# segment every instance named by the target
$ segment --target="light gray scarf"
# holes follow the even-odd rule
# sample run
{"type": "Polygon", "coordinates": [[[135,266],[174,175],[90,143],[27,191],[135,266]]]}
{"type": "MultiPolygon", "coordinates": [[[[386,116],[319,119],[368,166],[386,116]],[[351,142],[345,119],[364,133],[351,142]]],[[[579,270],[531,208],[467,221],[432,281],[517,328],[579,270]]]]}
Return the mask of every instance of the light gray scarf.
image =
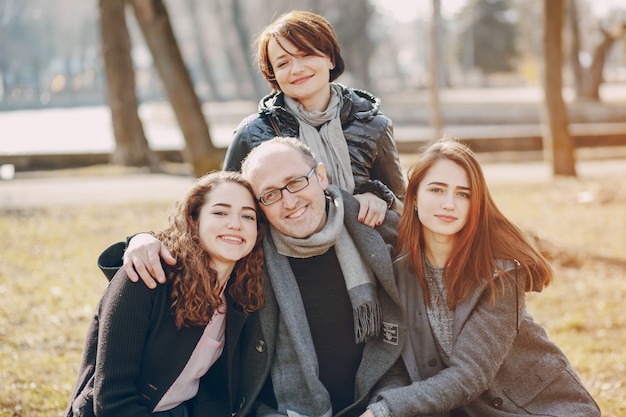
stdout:
{"type": "Polygon", "coordinates": [[[334,246],[345,280],[354,313],[355,343],[364,342],[380,334],[382,319],[382,311],[377,299],[373,273],[365,265],[355,245],[343,224],[343,204],[339,189],[334,186],[329,186],[330,200],[327,223],[321,231],[305,239],[297,239],[286,236],[270,227],[270,233],[263,241],[267,269],[280,311],[276,351],[271,373],[275,394],[278,404],[278,413],[296,417],[329,417],[333,414],[329,394],[319,379],[318,363],[298,286],[288,261],[287,257],[305,258],[325,253],[330,247],[334,246]]]}
{"type": "Polygon", "coordinates": [[[295,115],[299,122],[299,137],[321,160],[326,168],[331,183],[353,194],[355,185],[347,143],[343,134],[340,118],[340,113],[343,103],[340,85],[330,83],[331,97],[329,104],[325,111],[306,111],[300,103],[285,95],[285,105],[295,115]]]}

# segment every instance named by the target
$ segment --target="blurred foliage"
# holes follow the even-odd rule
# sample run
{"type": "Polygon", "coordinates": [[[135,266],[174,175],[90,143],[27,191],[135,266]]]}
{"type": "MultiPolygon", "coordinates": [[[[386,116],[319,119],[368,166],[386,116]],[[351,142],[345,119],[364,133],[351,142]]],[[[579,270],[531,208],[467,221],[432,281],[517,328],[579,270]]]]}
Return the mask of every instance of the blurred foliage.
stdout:
{"type": "Polygon", "coordinates": [[[465,6],[464,13],[470,16],[470,21],[467,27],[462,33],[463,44],[461,49],[464,53],[462,58],[469,59],[471,64],[481,70],[485,75],[500,72],[512,72],[515,68],[515,60],[519,55],[517,43],[518,14],[512,7],[512,0],[476,0],[465,6]]]}
{"type": "MultiPolygon", "coordinates": [[[[372,0],[341,2],[330,0],[264,0],[245,2],[241,0],[183,1],[165,0],[183,57],[194,82],[198,96],[204,101],[245,99],[255,101],[269,89],[254,64],[254,40],[263,28],[281,13],[294,9],[306,9],[323,14],[335,26],[347,64],[347,71],[339,81],[352,86],[372,91],[379,95],[390,92],[407,92],[425,88],[427,84],[428,24],[431,17],[426,2],[421,2],[417,12],[409,4],[372,0]]],[[[30,107],[104,104],[104,79],[100,53],[96,0],[0,0],[0,110],[30,107]]],[[[518,0],[467,0],[456,14],[443,16],[441,49],[445,52],[444,67],[448,87],[485,85],[492,76],[517,84],[537,83],[540,39],[541,3],[518,0]]],[[[138,94],[142,100],[163,99],[165,95],[152,64],[152,58],[130,13],[128,20],[132,41],[138,94]]],[[[584,34],[581,57],[590,57],[600,25],[604,20],[624,18],[624,5],[599,19],[590,12],[590,0],[578,0],[581,5],[580,31],[584,34]]],[[[624,66],[624,48],[615,48],[609,59],[611,71],[624,66]]],[[[594,8],[609,0],[594,1],[594,8]]]]}

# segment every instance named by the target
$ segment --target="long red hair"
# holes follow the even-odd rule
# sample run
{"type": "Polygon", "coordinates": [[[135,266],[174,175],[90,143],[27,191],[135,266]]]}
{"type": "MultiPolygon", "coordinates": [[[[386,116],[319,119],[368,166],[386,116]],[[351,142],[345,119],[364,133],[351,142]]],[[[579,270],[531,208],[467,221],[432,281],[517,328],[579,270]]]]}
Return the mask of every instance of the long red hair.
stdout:
{"type": "MultiPolygon", "coordinates": [[[[218,281],[216,272],[210,267],[210,256],[201,245],[199,237],[199,215],[209,193],[220,184],[230,182],[242,185],[254,196],[252,189],[238,172],[217,171],[206,175],[197,180],[195,184],[183,200],[178,203],[170,216],[168,227],[156,233],[156,237],[168,248],[177,261],[175,266],[165,266],[168,282],[171,287],[170,299],[177,327],[200,325],[208,324],[214,313],[222,304],[220,294],[222,289],[218,281]]],[[[229,287],[229,293],[246,313],[258,310],[263,304],[262,282],[263,254],[261,240],[265,232],[265,223],[257,203],[256,207],[258,235],[254,247],[249,255],[236,262],[234,270],[234,281],[229,287]]]]}
{"type": "Polygon", "coordinates": [[[475,156],[469,147],[456,140],[444,138],[426,146],[418,161],[409,170],[405,206],[399,224],[398,244],[396,250],[397,254],[408,255],[424,290],[425,300],[429,303],[429,293],[423,271],[422,256],[424,249],[424,241],[422,225],[413,207],[417,200],[417,192],[420,183],[430,168],[438,161],[442,159],[450,160],[462,168],[467,174],[470,186],[470,208],[466,225],[456,235],[449,258],[444,266],[444,280],[448,294],[448,307],[453,308],[486,280],[494,297],[496,293],[495,288],[494,273],[502,274],[496,264],[495,259],[517,260],[528,273],[527,290],[539,291],[551,282],[553,271],[547,260],[534,246],[521,230],[503,215],[491,197],[482,169],[475,156]]]}

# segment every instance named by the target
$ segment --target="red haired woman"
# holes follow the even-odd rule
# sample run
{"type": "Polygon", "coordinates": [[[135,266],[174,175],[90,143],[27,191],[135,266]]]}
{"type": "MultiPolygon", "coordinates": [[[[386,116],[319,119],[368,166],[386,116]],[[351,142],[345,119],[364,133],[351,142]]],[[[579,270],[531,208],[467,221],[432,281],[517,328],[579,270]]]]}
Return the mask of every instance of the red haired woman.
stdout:
{"type": "Polygon", "coordinates": [[[457,141],[443,139],[429,146],[409,172],[405,207],[399,226],[398,249],[401,255],[394,264],[399,291],[407,312],[409,338],[403,357],[413,383],[408,386],[383,392],[364,415],[406,417],[421,415],[503,417],[538,415],[580,417],[600,416],[599,408],[581,382],[563,352],[549,340],[544,329],[532,319],[525,307],[525,291],[542,291],[554,274],[547,261],[531,244],[520,230],[501,213],[490,195],[481,167],[469,148],[457,141]]]}

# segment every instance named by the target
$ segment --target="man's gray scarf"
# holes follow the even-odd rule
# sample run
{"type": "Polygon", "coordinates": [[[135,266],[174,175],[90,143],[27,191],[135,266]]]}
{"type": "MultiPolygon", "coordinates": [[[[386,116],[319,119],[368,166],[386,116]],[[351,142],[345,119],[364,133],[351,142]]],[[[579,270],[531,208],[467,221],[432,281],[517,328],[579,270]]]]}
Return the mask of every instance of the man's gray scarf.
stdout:
{"type": "Polygon", "coordinates": [[[299,239],[286,236],[271,228],[263,243],[267,269],[280,311],[276,351],[271,373],[279,413],[292,416],[329,417],[333,414],[329,394],[319,379],[318,363],[304,308],[295,278],[289,264],[287,257],[305,258],[325,253],[330,247],[334,246],[345,280],[354,313],[355,343],[361,343],[379,335],[382,322],[382,312],[376,296],[375,277],[364,262],[343,223],[344,216],[343,203],[339,189],[331,185],[328,189],[330,200],[327,223],[322,230],[307,238],[299,239]]]}
{"type": "Polygon", "coordinates": [[[304,143],[311,148],[313,152],[323,163],[326,168],[331,183],[353,194],[355,183],[347,143],[343,134],[340,118],[340,113],[343,103],[341,86],[330,83],[331,97],[328,107],[323,111],[306,111],[302,105],[285,94],[285,103],[288,109],[295,115],[299,122],[299,136],[304,143]]]}

